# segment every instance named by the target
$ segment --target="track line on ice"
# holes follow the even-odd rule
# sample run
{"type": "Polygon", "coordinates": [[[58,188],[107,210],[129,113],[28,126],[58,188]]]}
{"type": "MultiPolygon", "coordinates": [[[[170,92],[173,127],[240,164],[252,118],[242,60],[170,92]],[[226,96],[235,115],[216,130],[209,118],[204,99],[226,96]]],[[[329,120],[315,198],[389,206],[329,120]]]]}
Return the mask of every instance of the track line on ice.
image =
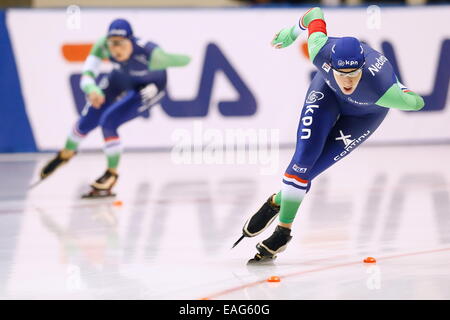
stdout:
{"type": "MultiPolygon", "coordinates": [[[[267,282],[267,279],[264,279],[252,282],[220,291],[206,296],[199,299],[201,300],[211,300],[234,292],[255,286],[262,284],[267,282]]],[[[318,268],[281,275],[279,277],[283,279],[286,278],[300,276],[306,274],[329,270],[353,265],[364,264],[361,260],[360,261],[350,262],[318,268]]],[[[445,248],[429,250],[399,254],[377,258],[377,262],[381,261],[399,258],[440,252],[450,251],[450,246],[449,248],[445,248]]]]}

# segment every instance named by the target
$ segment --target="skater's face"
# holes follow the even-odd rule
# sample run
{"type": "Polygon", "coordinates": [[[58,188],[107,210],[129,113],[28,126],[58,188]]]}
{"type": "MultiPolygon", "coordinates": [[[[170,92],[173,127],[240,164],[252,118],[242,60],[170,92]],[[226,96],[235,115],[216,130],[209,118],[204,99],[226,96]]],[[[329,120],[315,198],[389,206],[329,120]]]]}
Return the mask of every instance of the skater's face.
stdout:
{"type": "Polygon", "coordinates": [[[131,40],[128,39],[123,37],[117,36],[113,36],[108,38],[107,42],[108,48],[113,58],[118,61],[121,62],[128,60],[130,58],[133,49],[131,40]]]}
{"type": "Polygon", "coordinates": [[[333,74],[336,81],[339,87],[343,94],[348,95],[352,94],[355,90],[362,76],[362,69],[352,69],[346,68],[348,69],[343,69],[333,70],[333,74]]]}

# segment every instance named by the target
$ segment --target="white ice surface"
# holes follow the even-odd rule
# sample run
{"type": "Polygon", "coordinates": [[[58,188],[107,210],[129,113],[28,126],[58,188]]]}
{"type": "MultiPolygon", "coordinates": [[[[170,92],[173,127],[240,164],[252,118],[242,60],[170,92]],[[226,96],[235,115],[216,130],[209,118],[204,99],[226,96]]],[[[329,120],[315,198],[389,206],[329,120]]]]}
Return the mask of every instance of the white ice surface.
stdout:
{"type": "Polygon", "coordinates": [[[273,193],[279,191],[281,175],[289,162],[292,150],[282,150],[276,172],[272,175],[262,175],[258,165],[173,165],[169,153],[125,153],[120,167],[120,178],[116,190],[123,206],[113,206],[113,200],[80,200],[79,196],[95,178],[102,173],[105,160],[102,154],[81,154],[34,190],[26,192],[26,186],[35,179],[40,168],[51,155],[1,155],[0,161],[0,299],[327,299],[450,299],[450,146],[362,147],[315,179],[311,190],[301,207],[293,228],[293,240],[272,266],[246,267],[246,261],[256,253],[255,244],[271,235],[274,225],[257,238],[245,239],[234,250],[229,248],[240,235],[243,222],[273,193]],[[367,255],[378,259],[377,265],[366,265],[362,261],[367,255]],[[269,283],[264,280],[271,276],[281,276],[281,283],[269,283]]]}

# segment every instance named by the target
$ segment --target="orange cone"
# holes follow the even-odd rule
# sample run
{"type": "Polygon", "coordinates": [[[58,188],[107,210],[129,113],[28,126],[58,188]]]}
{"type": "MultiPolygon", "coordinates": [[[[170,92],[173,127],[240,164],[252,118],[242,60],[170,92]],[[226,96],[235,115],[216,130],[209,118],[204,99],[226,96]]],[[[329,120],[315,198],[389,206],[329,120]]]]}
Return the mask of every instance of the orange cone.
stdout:
{"type": "Polygon", "coordinates": [[[119,200],[117,200],[113,202],[113,206],[122,206],[123,204],[123,202],[119,200]]]}
{"type": "Polygon", "coordinates": [[[272,276],[268,278],[267,281],[268,282],[278,282],[282,281],[280,279],[280,277],[276,276],[272,276]]]}
{"type": "Polygon", "coordinates": [[[376,259],[372,257],[366,257],[368,258],[364,259],[364,263],[376,263],[376,259]]]}

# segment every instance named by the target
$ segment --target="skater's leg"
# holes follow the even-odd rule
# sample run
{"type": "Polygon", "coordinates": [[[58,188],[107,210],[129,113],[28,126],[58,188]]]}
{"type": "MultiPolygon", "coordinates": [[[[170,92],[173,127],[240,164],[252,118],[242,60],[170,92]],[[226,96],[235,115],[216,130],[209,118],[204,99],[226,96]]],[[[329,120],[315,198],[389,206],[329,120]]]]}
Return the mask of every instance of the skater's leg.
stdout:
{"type": "Polygon", "coordinates": [[[310,184],[307,175],[309,174],[308,168],[312,167],[321,152],[327,136],[329,132],[339,116],[339,111],[336,98],[331,90],[320,75],[316,75],[311,84],[306,96],[300,119],[297,135],[298,137],[296,151],[283,179],[283,190],[266,201],[261,208],[246,221],[243,228],[243,236],[252,237],[258,235],[267,228],[277,214],[280,213],[280,226],[289,227],[302,200],[304,195],[308,191],[310,184]]]}
{"type": "Polygon", "coordinates": [[[73,128],[72,131],[67,138],[64,148],[59,151],[54,158],[49,161],[43,168],[40,174],[42,179],[46,178],[51,174],[58,168],[69,161],[75,154],[77,150],[79,144],[90,131],[98,125],[99,114],[103,111],[96,109],[90,112],[86,115],[80,117],[80,118],[73,128]],[[80,130],[80,123],[82,128],[80,130]]]}
{"type": "Polygon", "coordinates": [[[107,158],[107,166],[111,171],[116,172],[119,164],[122,151],[121,143],[118,131],[118,128],[123,124],[142,115],[142,113],[152,106],[158,103],[163,96],[163,92],[158,90],[153,84],[150,84],[138,91],[130,91],[119,101],[114,104],[100,119],[100,123],[105,141],[105,146],[104,150],[107,158]],[[150,92],[152,88],[154,88],[153,95],[153,100],[150,96],[150,92]],[[145,92],[146,96],[143,96],[143,92],[145,92]]]}
{"type": "MultiPolygon", "coordinates": [[[[281,199],[282,191],[279,191],[279,192],[273,195],[271,199],[273,203],[274,204],[280,206],[281,204],[281,199]]],[[[306,190],[306,192],[307,194],[311,186],[311,180],[308,184],[306,190]]]]}
{"type": "Polygon", "coordinates": [[[118,76],[116,72],[113,72],[101,79],[99,85],[105,96],[105,102],[97,108],[88,103],[82,111],[80,117],[73,127],[67,138],[63,149],[61,149],[55,157],[47,163],[41,171],[41,179],[44,179],[54,172],[57,168],[66,163],[73,157],[77,150],[80,143],[88,134],[90,132],[98,126],[101,116],[109,107],[121,92],[123,86],[118,80],[118,76]]]}
{"type": "Polygon", "coordinates": [[[105,103],[98,108],[94,107],[88,103],[87,103],[80,116],[80,117],[72,128],[66,140],[64,148],[60,152],[62,158],[66,159],[70,159],[74,155],[77,150],[79,145],[88,134],[94,129],[98,126],[99,120],[102,114],[107,107],[107,102],[112,101],[111,96],[109,99],[105,99],[105,103]]]}
{"type": "Polygon", "coordinates": [[[92,190],[82,197],[89,198],[112,196],[111,190],[118,180],[117,166],[118,167],[122,149],[120,139],[117,130],[123,119],[127,115],[130,110],[136,109],[137,101],[137,93],[133,91],[129,91],[119,100],[112,104],[102,115],[99,121],[104,137],[105,143],[104,150],[107,160],[107,169],[104,174],[93,183],[91,184],[92,190]]]}
{"type": "Polygon", "coordinates": [[[305,190],[301,190],[297,191],[291,188],[284,184],[283,184],[282,188],[285,192],[279,191],[277,194],[273,195],[272,201],[276,206],[281,206],[282,200],[282,193],[288,195],[285,203],[282,217],[280,217],[279,225],[290,229],[292,225],[293,220],[298,209],[304,197],[308,192],[311,185],[311,181],[309,181],[305,190]],[[293,199],[290,201],[287,199],[293,199]]]}
{"type": "Polygon", "coordinates": [[[279,225],[285,228],[292,229],[291,228],[297,212],[306,193],[306,190],[294,187],[289,185],[283,184],[281,192],[283,196],[280,204],[280,208],[279,225]]]}
{"type": "Polygon", "coordinates": [[[105,96],[105,100],[103,104],[97,108],[93,106],[88,102],[82,111],[79,119],[72,129],[66,141],[64,150],[75,152],[83,139],[94,129],[98,126],[102,115],[106,112],[115,101],[120,94],[124,91],[127,86],[127,84],[118,72],[114,71],[102,78],[99,82],[99,86],[102,90],[105,96]]]}
{"type": "Polygon", "coordinates": [[[105,110],[105,108],[95,108],[89,105],[86,108],[87,113],[81,115],[79,119],[73,127],[66,140],[64,148],[61,152],[64,157],[70,157],[74,155],[83,139],[94,129],[96,128],[99,122],[101,115],[105,110]]]}
{"type": "MultiPolygon", "coordinates": [[[[136,90],[130,90],[122,97],[108,108],[102,115],[99,121],[105,141],[104,151],[107,159],[107,169],[105,173],[91,185],[93,189],[86,197],[108,196],[111,195],[111,190],[118,180],[118,174],[117,169],[119,165],[122,150],[120,138],[118,132],[118,128],[124,123],[140,116],[144,111],[148,109],[142,96],[140,91],[136,90]]],[[[151,101],[154,105],[160,101],[157,98],[151,101]]],[[[155,94],[160,93],[156,91],[155,94]]]]}
{"type": "Polygon", "coordinates": [[[320,75],[316,75],[308,91],[304,104],[301,115],[297,133],[297,141],[296,150],[288,167],[283,177],[283,181],[281,193],[276,194],[272,199],[273,203],[280,206],[279,215],[279,224],[272,236],[262,242],[258,243],[257,248],[261,256],[273,257],[277,253],[283,251],[291,238],[290,233],[291,226],[300,205],[306,193],[310,186],[310,171],[321,154],[329,133],[339,117],[339,106],[334,94],[321,77],[320,75]]]}
{"type": "Polygon", "coordinates": [[[118,129],[120,125],[139,116],[138,108],[142,105],[140,97],[138,93],[133,91],[130,91],[119,101],[114,104],[102,117],[100,123],[103,135],[105,141],[104,150],[107,160],[107,167],[111,172],[116,172],[119,164],[122,151],[122,147],[118,129]]]}
{"type": "Polygon", "coordinates": [[[297,133],[297,140],[296,149],[290,163],[287,168],[283,177],[281,194],[278,194],[275,200],[280,205],[279,226],[290,229],[302,201],[311,184],[311,170],[322,153],[329,134],[340,114],[338,102],[334,94],[321,77],[316,76],[309,89],[302,112],[297,133]]]}

